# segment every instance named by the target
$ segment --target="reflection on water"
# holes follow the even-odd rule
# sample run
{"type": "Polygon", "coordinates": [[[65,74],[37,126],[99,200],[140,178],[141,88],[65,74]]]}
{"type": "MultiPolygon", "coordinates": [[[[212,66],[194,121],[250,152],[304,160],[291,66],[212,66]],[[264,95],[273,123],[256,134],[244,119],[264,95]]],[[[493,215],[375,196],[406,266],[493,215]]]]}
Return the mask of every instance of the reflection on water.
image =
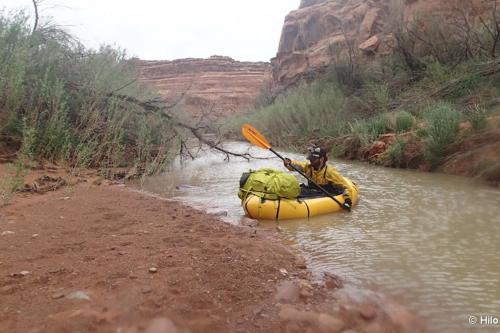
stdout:
{"type": "MultiPolygon", "coordinates": [[[[500,190],[476,184],[469,180],[451,176],[375,167],[368,164],[333,161],[341,173],[359,183],[361,198],[359,205],[350,213],[341,213],[304,220],[281,221],[280,225],[285,239],[301,250],[309,261],[309,266],[318,277],[325,271],[331,271],[353,282],[373,285],[411,307],[428,320],[428,328],[437,332],[471,331],[474,327],[468,324],[469,315],[488,314],[500,317],[500,190]]],[[[251,168],[272,167],[285,170],[280,160],[276,159],[246,161],[233,157],[229,163],[223,161],[223,155],[207,151],[204,157],[191,161],[177,162],[171,171],[164,175],[147,179],[143,185],[146,190],[182,201],[210,212],[227,212],[226,221],[238,224],[243,212],[236,194],[241,173],[251,168]]],[[[248,146],[241,143],[232,143],[226,146],[232,150],[247,151],[248,146]]],[[[273,157],[268,152],[258,149],[250,149],[253,155],[273,157]]],[[[481,327],[481,332],[500,331],[499,326],[481,327]]],[[[263,228],[275,228],[274,220],[260,223],[263,228]]],[[[293,158],[302,158],[292,154],[287,155],[293,158]]]]}

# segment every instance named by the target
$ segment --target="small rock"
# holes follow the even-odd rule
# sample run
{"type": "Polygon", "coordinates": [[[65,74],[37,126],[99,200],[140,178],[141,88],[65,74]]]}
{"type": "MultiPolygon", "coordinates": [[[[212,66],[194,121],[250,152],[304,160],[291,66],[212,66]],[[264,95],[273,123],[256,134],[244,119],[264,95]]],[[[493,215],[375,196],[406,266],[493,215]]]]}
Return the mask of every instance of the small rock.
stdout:
{"type": "Polygon", "coordinates": [[[295,261],[295,267],[299,268],[300,269],[306,269],[307,267],[305,259],[302,257],[297,257],[295,261]]]}
{"type": "Polygon", "coordinates": [[[11,235],[15,233],[15,232],[7,230],[7,231],[2,232],[1,235],[3,236],[7,235],[11,235]]]}
{"type": "Polygon", "coordinates": [[[150,269],[149,267],[149,272],[151,273],[155,273],[159,270],[155,267],[151,267],[150,269]]]}
{"type": "Polygon", "coordinates": [[[254,310],[253,311],[253,315],[255,316],[259,316],[263,311],[263,309],[256,309],[254,310]]]}
{"type": "Polygon", "coordinates": [[[58,199],[63,200],[65,201],[70,199],[70,197],[62,197],[58,199]]]}
{"type": "Polygon", "coordinates": [[[226,211],[221,211],[213,213],[213,215],[218,216],[228,216],[228,212],[226,211]]]}
{"type": "Polygon", "coordinates": [[[340,277],[336,275],[331,273],[325,272],[324,275],[325,286],[329,289],[338,289],[343,287],[343,283],[340,277]]]}
{"type": "Polygon", "coordinates": [[[52,299],[59,299],[64,297],[65,296],[64,293],[56,293],[52,295],[52,299]]]}
{"type": "Polygon", "coordinates": [[[86,292],[82,291],[74,291],[66,296],[66,298],[71,299],[85,300],[89,300],[89,302],[91,298],[90,297],[86,292]]]}
{"type": "Polygon", "coordinates": [[[300,297],[304,299],[311,298],[314,294],[314,289],[312,285],[308,282],[305,280],[300,280],[299,283],[300,293],[300,297]]]}
{"type": "Polygon", "coordinates": [[[38,234],[34,234],[30,237],[35,238],[36,238],[40,235],[38,234]]]}
{"type": "Polygon", "coordinates": [[[10,274],[11,277],[24,277],[30,274],[30,272],[28,271],[20,271],[22,272],[18,272],[10,274]]]}
{"type": "Polygon", "coordinates": [[[286,269],[282,268],[279,270],[282,276],[284,277],[288,276],[288,273],[286,269]]]}
{"type": "Polygon", "coordinates": [[[359,309],[359,312],[362,318],[368,321],[374,319],[376,316],[376,309],[374,305],[370,304],[362,304],[359,309]]]}
{"type": "Polygon", "coordinates": [[[119,251],[118,254],[123,256],[124,255],[128,253],[124,251],[123,251],[119,251]]]}
{"type": "Polygon", "coordinates": [[[368,54],[374,53],[377,49],[380,44],[380,39],[375,35],[365,41],[358,46],[359,49],[364,52],[368,54]]]}
{"type": "Polygon", "coordinates": [[[309,290],[305,289],[301,289],[300,292],[300,297],[303,299],[307,299],[313,297],[314,293],[309,290]]]}
{"type": "Polygon", "coordinates": [[[152,292],[152,288],[148,287],[145,287],[141,288],[141,293],[146,294],[150,293],[152,292]]]}

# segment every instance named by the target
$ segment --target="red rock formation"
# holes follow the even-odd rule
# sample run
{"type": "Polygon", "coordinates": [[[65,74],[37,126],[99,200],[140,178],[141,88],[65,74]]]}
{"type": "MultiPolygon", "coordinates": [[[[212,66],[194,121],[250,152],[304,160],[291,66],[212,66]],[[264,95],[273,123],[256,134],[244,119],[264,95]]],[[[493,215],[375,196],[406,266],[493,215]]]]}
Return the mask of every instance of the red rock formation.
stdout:
{"type": "Polygon", "coordinates": [[[473,8],[470,15],[488,15],[487,9],[491,11],[492,2],[483,0],[399,0],[399,6],[397,0],[302,0],[299,9],[287,14],[283,28],[277,56],[272,59],[273,77],[275,83],[285,88],[294,84],[302,78],[309,77],[311,73],[320,72],[340,59],[346,57],[349,48],[347,40],[353,50],[360,50],[364,56],[370,56],[390,53],[395,45],[391,33],[399,15],[405,20],[411,20],[416,12],[431,13],[444,18],[460,14],[452,12],[452,8],[473,8]]]}
{"type": "Polygon", "coordinates": [[[213,56],[208,59],[181,59],[170,61],[138,61],[139,75],[140,80],[155,87],[163,98],[169,102],[180,101],[179,106],[185,111],[196,116],[206,114],[212,116],[223,116],[247,109],[252,106],[266,80],[270,80],[270,64],[263,62],[239,62],[228,57],[218,56],[213,56]]]}

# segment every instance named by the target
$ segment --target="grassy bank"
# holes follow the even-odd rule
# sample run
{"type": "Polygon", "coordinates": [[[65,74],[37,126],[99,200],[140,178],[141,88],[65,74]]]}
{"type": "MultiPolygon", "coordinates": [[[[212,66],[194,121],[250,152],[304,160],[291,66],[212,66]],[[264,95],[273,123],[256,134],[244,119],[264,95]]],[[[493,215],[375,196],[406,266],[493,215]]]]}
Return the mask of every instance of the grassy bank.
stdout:
{"type": "MultiPolygon", "coordinates": [[[[289,148],[299,148],[312,142],[327,146],[335,156],[365,160],[388,166],[433,169],[442,167],[450,156],[463,148],[456,142],[462,142],[476,136],[497,131],[500,127],[494,118],[500,114],[500,67],[498,37],[490,34],[499,25],[493,16],[488,21],[469,26],[472,39],[468,40],[445,21],[439,22],[427,17],[416,18],[412,25],[427,27],[418,31],[418,39],[428,41],[420,44],[409,26],[406,31],[393,30],[397,45],[394,54],[383,56],[352,54],[352,62],[334,63],[313,83],[303,83],[273,98],[268,98],[273,93],[267,90],[264,95],[269,103],[233,120],[226,128],[228,135],[237,132],[242,123],[249,122],[265,133],[275,144],[289,148]],[[442,37],[449,36],[444,44],[442,37]]],[[[500,166],[500,161],[494,159],[485,162],[489,167],[496,163],[500,166]]]]}
{"type": "MultiPolygon", "coordinates": [[[[134,64],[126,55],[124,51],[104,45],[98,50],[87,49],[72,36],[58,26],[39,24],[35,31],[29,25],[30,19],[24,13],[8,14],[0,12],[0,158],[17,160],[16,170],[28,166],[34,161],[47,160],[72,167],[87,167],[98,168],[104,171],[119,167],[134,167],[141,173],[154,173],[160,171],[171,157],[170,151],[177,143],[172,121],[159,112],[149,112],[143,101],[154,101],[155,94],[137,83],[134,64]]],[[[15,190],[15,182],[8,182],[9,191],[15,190]]],[[[15,171],[17,178],[22,171],[15,171]]]]}

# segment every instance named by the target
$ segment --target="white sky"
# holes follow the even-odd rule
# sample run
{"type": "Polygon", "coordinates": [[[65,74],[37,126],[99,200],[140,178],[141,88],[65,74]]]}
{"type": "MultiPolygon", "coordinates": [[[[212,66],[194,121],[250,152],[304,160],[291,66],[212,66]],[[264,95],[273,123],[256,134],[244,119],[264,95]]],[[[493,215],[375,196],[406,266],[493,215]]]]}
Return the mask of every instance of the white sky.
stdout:
{"type": "MultiPolygon", "coordinates": [[[[169,60],[183,58],[206,58],[212,55],[225,55],[241,61],[267,61],[276,55],[284,19],[289,12],[298,8],[300,0],[128,0],[43,0],[41,7],[41,16],[51,16],[56,23],[65,26],[88,47],[96,48],[103,43],[115,45],[127,50],[128,55],[150,60],[169,60]]],[[[32,0],[0,0],[0,9],[11,10],[21,8],[25,8],[32,12],[32,0]]]]}

